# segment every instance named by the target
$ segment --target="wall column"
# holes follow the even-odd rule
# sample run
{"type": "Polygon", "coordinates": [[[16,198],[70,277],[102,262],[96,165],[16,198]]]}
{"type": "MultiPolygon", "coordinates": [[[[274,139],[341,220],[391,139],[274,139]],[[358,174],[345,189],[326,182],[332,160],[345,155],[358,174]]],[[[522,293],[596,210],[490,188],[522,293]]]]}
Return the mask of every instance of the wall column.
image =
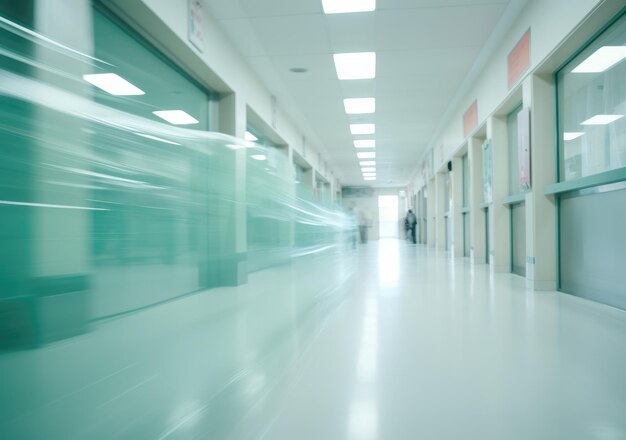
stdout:
{"type": "Polygon", "coordinates": [[[481,207],[483,203],[483,170],[482,145],[484,140],[473,137],[468,140],[469,181],[470,186],[469,190],[470,226],[470,257],[473,264],[481,264],[485,263],[486,254],[485,243],[485,217],[481,207]]]}
{"type": "Polygon", "coordinates": [[[429,247],[436,247],[436,214],[435,210],[436,190],[435,177],[433,177],[428,180],[426,188],[427,193],[426,202],[427,210],[426,208],[427,222],[426,224],[427,228],[427,243],[429,247]]]}
{"type": "Polygon", "coordinates": [[[445,173],[447,173],[447,168],[443,172],[436,173],[435,184],[436,196],[434,202],[436,248],[439,250],[446,250],[446,239],[445,241],[446,228],[444,212],[444,207],[447,202],[445,199],[445,173]]]}
{"type": "Polygon", "coordinates": [[[453,250],[453,257],[463,257],[463,245],[464,241],[463,232],[463,224],[462,211],[461,213],[463,202],[463,166],[461,157],[453,157],[452,162],[452,206],[450,215],[452,220],[453,250]]]}
{"type": "Polygon", "coordinates": [[[487,122],[487,138],[491,139],[492,147],[492,202],[489,213],[490,217],[490,238],[489,242],[491,247],[490,262],[493,272],[510,272],[511,268],[510,241],[510,214],[508,206],[502,204],[502,199],[508,195],[508,140],[506,120],[492,115],[487,122]]]}
{"type": "MultiPolygon", "coordinates": [[[[212,220],[222,222],[218,228],[209,228],[219,236],[210,237],[211,256],[216,252],[219,253],[210,259],[209,278],[210,285],[238,285],[247,282],[247,208],[246,201],[247,149],[242,148],[219,156],[220,163],[214,165],[223,168],[215,170],[218,176],[225,180],[231,180],[232,185],[228,185],[226,181],[217,182],[212,180],[212,184],[217,186],[211,190],[222,193],[218,199],[224,201],[224,206],[215,207],[219,215],[212,220]],[[230,169],[235,171],[231,174],[225,171],[230,169]],[[219,244],[219,249],[214,249],[215,244],[219,244]]],[[[233,93],[224,97],[220,100],[219,131],[224,133],[244,140],[247,121],[246,103],[240,95],[233,93]]]]}
{"type": "Polygon", "coordinates": [[[557,289],[557,273],[556,204],[553,196],[546,196],[543,192],[544,187],[555,182],[555,159],[554,146],[555,118],[554,85],[550,76],[544,77],[534,75],[527,78],[523,84],[523,99],[524,107],[531,107],[531,179],[532,191],[526,194],[526,276],[528,284],[536,291],[551,291],[557,289]]]}

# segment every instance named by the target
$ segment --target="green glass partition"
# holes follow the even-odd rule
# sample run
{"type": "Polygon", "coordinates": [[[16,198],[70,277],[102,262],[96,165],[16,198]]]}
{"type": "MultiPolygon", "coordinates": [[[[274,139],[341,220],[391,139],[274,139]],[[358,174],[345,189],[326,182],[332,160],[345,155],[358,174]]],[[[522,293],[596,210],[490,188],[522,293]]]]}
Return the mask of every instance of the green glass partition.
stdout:
{"type": "Polygon", "coordinates": [[[626,294],[623,268],[626,264],[623,224],[626,195],[623,178],[602,181],[608,170],[626,170],[626,22],[626,14],[621,14],[606,29],[587,45],[557,73],[559,181],[572,184],[567,191],[557,194],[559,201],[559,254],[560,290],[622,308],[626,308],[626,294]],[[597,177],[591,185],[576,186],[578,182],[584,182],[590,176],[597,177]]]}
{"type": "Polygon", "coordinates": [[[352,274],[354,253],[348,246],[349,216],[314,200],[310,191],[294,183],[288,158],[278,149],[209,131],[210,93],[155,50],[99,3],[91,9],[89,2],[56,2],[53,9],[44,2],[0,2],[0,284],[0,439],[199,438],[228,438],[242,419],[270,394],[275,384],[343,298],[343,287],[352,274]],[[36,15],[47,18],[41,28],[34,25],[36,15]]]}

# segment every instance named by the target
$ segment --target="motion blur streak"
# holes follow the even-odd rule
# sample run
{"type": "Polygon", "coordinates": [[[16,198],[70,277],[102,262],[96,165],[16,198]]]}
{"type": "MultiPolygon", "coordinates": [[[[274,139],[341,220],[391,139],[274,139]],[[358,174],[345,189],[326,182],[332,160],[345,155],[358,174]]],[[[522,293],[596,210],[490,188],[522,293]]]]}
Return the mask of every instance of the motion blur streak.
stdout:
{"type": "MultiPolygon", "coordinates": [[[[121,31],[105,10],[88,6],[85,36],[76,46],[0,17],[0,330],[0,439],[202,438],[219,439],[227,437],[267,399],[285,371],[311,341],[332,312],[342,303],[346,285],[353,274],[353,250],[347,246],[353,230],[348,217],[323,197],[315,197],[311,188],[295,183],[292,162],[281,148],[268,147],[209,131],[209,95],[121,31]],[[81,80],[86,73],[114,71],[147,91],[142,97],[114,97],[81,80]],[[201,122],[191,130],[157,121],[153,110],[182,107],[201,122]],[[113,50],[136,50],[144,63],[153,63],[140,71],[114,57],[113,50]],[[106,38],[128,38],[116,46],[106,38]]],[[[57,33],[81,31],[84,22],[77,18],[73,29],[54,29],[57,33]]],[[[62,2],[49,14],[65,14],[62,2]]]]}

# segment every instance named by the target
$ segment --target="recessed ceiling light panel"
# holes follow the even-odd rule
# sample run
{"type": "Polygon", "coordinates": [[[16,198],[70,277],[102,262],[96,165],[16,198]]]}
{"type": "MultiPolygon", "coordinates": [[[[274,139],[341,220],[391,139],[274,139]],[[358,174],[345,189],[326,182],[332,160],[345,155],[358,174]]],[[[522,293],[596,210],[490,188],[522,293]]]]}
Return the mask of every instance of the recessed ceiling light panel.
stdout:
{"type": "Polygon", "coordinates": [[[187,113],[182,110],[164,110],[162,111],[155,111],[152,113],[170,123],[176,125],[188,125],[195,124],[199,123],[199,121],[187,113]]]}
{"type": "Polygon", "coordinates": [[[597,50],[575,68],[572,72],[575,73],[598,73],[607,70],[616,64],[622,61],[626,56],[626,46],[604,46],[597,50]]]}
{"type": "Polygon", "coordinates": [[[372,173],[362,173],[364,177],[376,177],[376,173],[374,172],[370,172],[372,173]]]}
{"type": "Polygon", "coordinates": [[[360,159],[373,159],[376,157],[376,153],[374,152],[357,152],[357,157],[360,159]]]}
{"type": "Polygon", "coordinates": [[[364,172],[375,172],[376,170],[376,168],[374,167],[365,167],[361,168],[361,171],[364,172]]]}
{"type": "MultiPolygon", "coordinates": [[[[350,126],[350,130],[353,135],[370,134],[374,134],[375,132],[375,124],[351,124],[350,126]]],[[[355,145],[356,147],[356,142],[355,145]]]]}
{"type": "Polygon", "coordinates": [[[363,139],[361,140],[355,140],[354,143],[354,147],[357,148],[375,148],[376,144],[376,140],[367,139],[363,139]]]}
{"type": "Polygon", "coordinates": [[[361,166],[374,166],[376,165],[376,161],[372,160],[368,160],[370,161],[360,161],[359,164],[361,166]]]}
{"type": "Polygon", "coordinates": [[[375,112],[375,98],[350,98],[348,99],[344,99],[344,107],[347,114],[369,114],[375,112]]]}
{"type": "Polygon", "coordinates": [[[144,95],[146,93],[115,73],[104,73],[102,74],[89,74],[83,75],[83,79],[93,85],[110,94],[117,96],[144,95]]]}
{"type": "Polygon", "coordinates": [[[367,181],[375,181],[376,179],[376,177],[364,177],[364,180],[367,181]]]}
{"type": "Polygon", "coordinates": [[[376,52],[362,52],[360,53],[341,53],[333,55],[338,78],[341,80],[371,79],[375,78],[376,72],[376,52]]]}
{"type": "Polygon", "coordinates": [[[326,14],[342,13],[365,12],[374,11],[376,8],[376,0],[322,0],[323,9],[326,14]]]}

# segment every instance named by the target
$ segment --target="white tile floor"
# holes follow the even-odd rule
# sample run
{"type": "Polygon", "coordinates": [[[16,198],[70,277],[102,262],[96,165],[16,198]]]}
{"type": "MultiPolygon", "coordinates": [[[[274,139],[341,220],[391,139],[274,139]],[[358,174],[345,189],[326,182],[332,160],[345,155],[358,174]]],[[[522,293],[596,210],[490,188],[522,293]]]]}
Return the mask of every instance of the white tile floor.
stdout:
{"type": "Polygon", "coordinates": [[[365,440],[469,440],[609,440],[626,439],[626,312],[557,292],[537,293],[526,290],[524,279],[508,274],[490,274],[486,265],[471,266],[468,261],[394,239],[370,243],[354,251],[337,249],[250,275],[250,283],[239,287],[212,289],[117,319],[94,323],[89,333],[33,350],[0,354],[0,439],[58,439],[365,440]]]}
{"type": "Polygon", "coordinates": [[[626,312],[556,292],[536,293],[525,289],[524,279],[510,274],[490,274],[486,265],[473,266],[465,259],[451,259],[445,254],[396,240],[373,242],[359,249],[357,277],[349,283],[346,300],[280,383],[277,390],[245,418],[230,438],[237,439],[291,440],[348,439],[352,440],[467,439],[489,440],[626,439],[626,312]]]}

